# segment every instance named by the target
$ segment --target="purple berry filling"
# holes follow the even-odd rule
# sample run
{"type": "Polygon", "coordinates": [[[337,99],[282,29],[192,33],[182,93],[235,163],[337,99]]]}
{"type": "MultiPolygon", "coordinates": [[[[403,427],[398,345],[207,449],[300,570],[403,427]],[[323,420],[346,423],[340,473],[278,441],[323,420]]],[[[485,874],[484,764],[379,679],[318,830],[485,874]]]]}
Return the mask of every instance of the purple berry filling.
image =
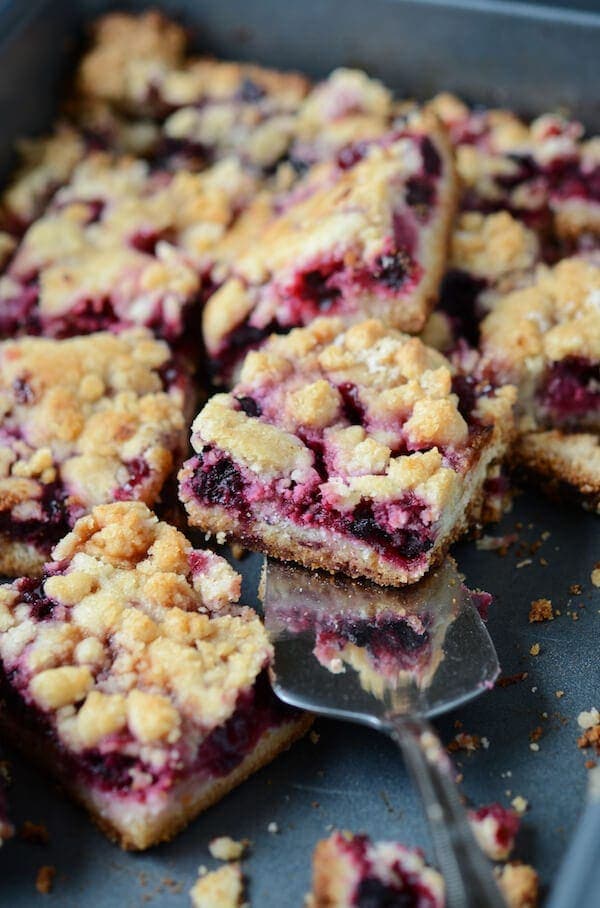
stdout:
{"type": "Polygon", "coordinates": [[[569,356],[552,364],[548,370],[539,396],[540,404],[556,424],[574,423],[589,416],[600,415],[600,363],[595,363],[583,357],[569,356]]]}
{"type": "MultiPolygon", "coordinates": [[[[320,484],[311,485],[300,498],[293,486],[283,494],[270,487],[251,488],[231,459],[217,449],[207,446],[202,453],[191,460],[193,476],[190,482],[190,490],[195,499],[203,506],[219,505],[235,513],[241,524],[246,523],[256,501],[277,501],[282,515],[302,527],[326,528],[332,531],[367,543],[384,558],[402,565],[420,558],[433,546],[435,538],[434,528],[423,523],[421,516],[427,506],[412,493],[407,493],[388,505],[376,507],[364,500],[349,514],[335,510],[322,498],[320,484]],[[404,527],[394,529],[386,527],[388,508],[400,508],[405,514],[404,527]]],[[[313,468],[321,484],[327,482],[329,474],[322,442],[303,439],[314,455],[313,468]]]]}
{"type": "Polygon", "coordinates": [[[39,548],[42,552],[49,553],[52,546],[68,533],[71,527],[71,523],[65,504],[66,494],[58,483],[50,483],[43,486],[40,501],[41,517],[21,520],[14,519],[10,511],[0,511],[0,534],[4,534],[12,539],[27,543],[39,548]]]}
{"type": "Polygon", "coordinates": [[[239,694],[235,710],[226,723],[210,732],[191,759],[186,759],[175,747],[164,769],[156,770],[142,760],[124,751],[130,741],[125,735],[113,737],[103,750],[96,748],[76,754],[66,749],[58,738],[46,714],[30,703],[26,703],[18,688],[18,671],[6,672],[0,667],[0,693],[6,704],[7,712],[22,726],[32,731],[40,740],[49,739],[58,752],[58,762],[61,774],[69,778],[80,778],[88,786],[144,802],[152,791],[172,789],[177,783],[192,777],[220,778],[227,775],[240,764],[254,748],[263,734],[297,717],[297,712],[284,704],[272,693],[266,668],[258,675],[252,688],[239,694]],[[143,773],[149,780],[145,788],[133,787],[132,771],[139,775],[143,773]]]}
{"type": "Polygon", "coordinates": [[[140,486],[149,478],[151,471],[149,464],[143,457],[137,457],[125,465],[129,473],[129,479],[119,488],[115,490],[114,494],[116,501],[121,501],[130,500],[136,498],[136,493],[140,486]]]}
{"type": "Polygon", "coordinates": [[[352,901],[359,908],[434,908],[439,903],[434,894],[423,882],[420,876],[405,869],[400,860],[395,861],[392,867],[396,880],[392,883],[384,883],[377,874],[377,869],[372,864],[368,856],[369,839],[363,835],[358,835],[347,841],[340,836],[337,842],[350,859],[358,866],[361,877],[356,887],[352,901]]]}

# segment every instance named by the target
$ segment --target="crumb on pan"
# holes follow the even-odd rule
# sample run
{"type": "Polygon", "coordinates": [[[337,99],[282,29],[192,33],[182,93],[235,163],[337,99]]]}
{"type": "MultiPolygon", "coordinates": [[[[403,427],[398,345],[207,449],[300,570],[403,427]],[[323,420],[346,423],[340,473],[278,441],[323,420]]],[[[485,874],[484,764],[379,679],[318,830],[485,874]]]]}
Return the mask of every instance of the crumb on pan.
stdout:
{"type": "Polygon", "coordinates": [[[239,863],[225,864],[220,869],[204,875],[199,878],[190,892],[191,901],[194,908],[240,908],[243,901],[243,878],[239,863]]]}

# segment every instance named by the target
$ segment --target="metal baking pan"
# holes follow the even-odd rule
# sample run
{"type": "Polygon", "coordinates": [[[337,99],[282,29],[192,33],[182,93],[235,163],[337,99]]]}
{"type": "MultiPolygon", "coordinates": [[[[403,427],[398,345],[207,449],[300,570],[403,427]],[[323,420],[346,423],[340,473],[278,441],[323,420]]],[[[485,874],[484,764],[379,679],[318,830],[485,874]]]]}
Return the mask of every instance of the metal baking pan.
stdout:
{"type": "MultiPolygon", "coordinates": [[[[199,865],[214,866],[206,847],[211,837],[222,833],[253,840],[246,866],[254,908],[300,906],[310,884],[310,858],[315,842],[334,825],[422,846],[430,854],[425,823],[398,754],[388,740],[367,729],[318,722],[319,741],[304,740],[208,811],[172,842],[141,855],[123,854],[47,782],[15,756],[11,796],[17,825],[26,819],[45,822],[51,839],[45,847],[16,839],[0,850],[0,905],[20,908],[41,902],[34,885],[37,868],[53,864],[57,871],[54,893],[47,900],[64,908],[185,904],[199,865]],[[267,832],[272,821],[278,824],[278,834],[267,832]]],[[[600,591],[592,586],[589,573],[600,556],[598,520],[567,503],[556,505],[527,490],[494,535],[517,530],[524,543],[535,543],[549,532],[538,551],[514,545],[504,559],[467,541],[455,547],[455,555],[471,586],[486,588],[497,597],[488,620],[505,676],[526,675],[518,682],[500,687],[437,724],[447,742],[456,734],[455,722],[490,742],[470,756],[457,755],[464,794],[476,805],[523,795],[529,802],[515,856],[536,866],[547,892],[584,806],[586,756],[576,748],[578,712],[600,704],[600,591]],[[549,624],[528,624],[529,602],[545,595],[561,613],[549,624]],[[529,733],[539,725],[543,730],[538,752],[530,749],[529,733]],[[537,658],[528,653],[534,642],[542,647],[537,658]]],[[[197,49],[321,75],[338,65],[358,65],[385,80],[398,94],[425,97],[441,89],[453,90],[476,102],[510,105],[529,114],[561,106],[582,118],[590,128],[600,128],[599,65],[600,15],[515,3],[440,3],[421,0],[307,0],[283,4],[278,0],[174,0],[155,4],[189,24],[197,49]]],[[[27,3],[0,3],[0,123],[0,166],[7,168],[16,136],[40,130],[49,124],[85,22],[110,6],[102,1],[31,0],[27,3]]],[[[255,604],[259,559],[253,555],[241,562],[246,602],[255,604]]],[[[144,3],[119,3],[119,8],[142,9],[144,3]]]]}

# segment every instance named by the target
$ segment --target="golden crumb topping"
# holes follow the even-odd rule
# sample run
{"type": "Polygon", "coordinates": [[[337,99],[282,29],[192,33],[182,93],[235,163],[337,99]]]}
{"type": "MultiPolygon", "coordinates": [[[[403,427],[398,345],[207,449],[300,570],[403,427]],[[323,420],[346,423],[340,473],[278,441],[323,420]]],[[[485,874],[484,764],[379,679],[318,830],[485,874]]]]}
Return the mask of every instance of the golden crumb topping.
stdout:
{"type": "Polygon", "coordinates": [[[0,279],[0,304],[7,305],[19,292],[19,283],[37,274],[40,289],[36,305],[43,321],[59,320],[90,301],[98,306],[109,299],[112,312],[123,323],[147,325],[163,322],[166,334],[177,335],[182,331],[183,309],[194,302],[200,287],[200,271],[210,260],[210,250],[223,236],[239,210],[250,199],[257,182],[232,159],[225,160],[197,175],[182,169],[173,175],[153,174],[147,162],[127,157],[117,159],[106,153],[91,153],[76,167],[67,185],[60,189],[46,213],[27,230],[5,278],[0,279]]]}
{"type": "Polygon", "coordinates": [[[507,372],[509,380],[524,382],[541,374],[548,364],[570,356],[583,357],[593,361],[600,360],[600,267],[584,258],[569,258],[561,261],[553,268],[540,267],[534,286],[513,292],[500,300],[495,309],[481,324],[481,333],[484,362],[496,363],[507,372]]]}
{"type": "Polygon", "coordinates": [[[159,370],[170,361],[169,348],[141,328],[116,335],[103,333],[59,341],[31,337],[0,344],[0,510],[12,512],[13,520],[40,520],[44,487],[58,482],[67,493],[66,507],[76,513],[113,499],[120,489],[125,497],[138,497],[150,503],[156,499],[181,447],[184,402],[181,390],[164,388],[159,370]],[[132,464],[142,465],[139,484],[127,491],[132,464]]]}
{"type": "Polygon", "coordinates": [[[497,874],[500,887],[509,908],[537,908],[539,893],[538,875],[534,868],[528,865],[515,863],[509,863],[501,868],[497,874]]]}
{"type": "Polygon", "coordinates": [[[26,698],[51,715],[60,737],[73,750],[85,750],[116,734],[129,734],[134,752],[154,765],[160,765],[165,749],[179,741],[185,729],[189,743],[226,721],[235,709],[239,693],[250,688],[270,657],[270,647],[260,620],[251,609],[227,609],[239,596],[241,578],[216,554],[194,550],[182,533],[162,522],[141,502],[123,502],[99,507],[76,523],[74,530],[55,547],[53,555],[57,563],[43,578],[37,594],[47,610],[43,620],[37,620],[35,596],[21,599],[22,581],[0,587],[0,652],[5,668],[16,671],[18,685],[26,698]]]}
{"type": "Polygon", "coordinates": [[[536,234],[514,218],[507,212],[504,211],[485,216],[477,212],[467,212],[460,215],[452,235],[451,258],[451,265],[493,281],[497,281],[509,274],[530,269],[535,265],[539,257],[539,244],[536,234]]]}
{"type": "MultiPolygon", "coordinates": [[[[469,429],[452,388],[452,366],[441,354],[416,339],[388,329],[378,320],[364,321],[344,331],[342,320],[319,318],[305,329],[296,329],[286,336],[273,336],[262,349],[246,356],[238,384],[231,394],[214,395],[197,417],[192,428],[192,444],[199,453],[207,444],[226,452],[253,475],[269,482],[279,476],[293,483],[306,482],[313,473],[314,453],[304,439],[320,438],[330,477],[321,487],[322,497],[342,510],[353,509],[363,497],[380,502],[397,498],[401,490],[412,490],[430,503],[435,513],[459,494],[461,468],[445,459],[448,448],[459,451],[469,444],[469,429]],[[260,416],[248,415],[238,403],[248,397],[259,404],[260,416]]],[[[510,427],[513,392],[508,388],[482,402],[477,418],[501,434],[510,427]]]]}

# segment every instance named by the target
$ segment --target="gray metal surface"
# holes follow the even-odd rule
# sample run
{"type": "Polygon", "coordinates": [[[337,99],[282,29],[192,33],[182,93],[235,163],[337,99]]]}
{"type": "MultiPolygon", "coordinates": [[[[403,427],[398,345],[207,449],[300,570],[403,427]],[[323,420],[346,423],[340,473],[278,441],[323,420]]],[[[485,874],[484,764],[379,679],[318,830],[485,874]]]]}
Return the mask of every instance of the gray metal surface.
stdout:
{"type": "MultiPolygon", "coordinates": [[[[394,746],[377,732],[332,722],[318,722],[319,742],[304,740],[205,814],[175,841],[143,855],[127,855],[110,845],[77,808],[62,799],[53,787],[16,758],[11,795],[17,824],[29,819],[47,823],[50,845],[38,846],[16,840],[0,850],[0,904],[20,908],[44,902],[33,887],[37,868],[45,863],[57,867],[56,891],[46,901],[64,908],[187,904],[186,891],[194,881],[198,864],[215,865],[206,851],[209,838],[221,833],[248,837],[255,843],[246,865],[254,908],[298,907],[309,885],[310,852],[332,824],[428,847],[424,821],[394,746]],[[270,822],[278,823],[279,834],[268,833],[270,822]]],[[[526,679],[493,691],[436,724],[447,741],[456,733],[455,722],[487,739],[490,746],[457,758],[465,794],[477,804],[523,795],[531,803],[518,841],[517,856],[536,864],[546,885],[554,876],[583,806],[586,776],[585,755],[576,748],[578,711],[600,705],[599,639],[600,591],[590,584],[590,570],[600,558],[599,521],[574,507],[550,504],[532,493],[522,497],[502,527],[507,531],[522,522],[521,536],[533,543],[550,531],[538,552],[518,554],[514,547],[504,559],[464,542],[454,550],[470,586],[486,588],[497,596],[488,622],[505,676],[526,672],[526,679]],[[562,614],[549,624],[528,624],[529,603],[540,596],[550,597],[562,614]],[[529,734],[537,726],[544,728],[537,753],[529,748],[529,734]],[[528,655],[533,643],[541,644],[540,656],[528,655]],[[573,584],[583,585],[580,597],[569,591],[573,584]]],[[[197,23],[206,22],[201,42],[217,52],[324,72],[336,64],[356,62],[380,74],[397,89],[424,93],[443,88],[461,89],[478,101],[502,98],[532,110],[567,101],[592,124],[600,122],[597,87],[600,17],[539,10],[533,16],[496,4],[494,13],[447,5],[383,0],[348,0],[343,4],[314,0],[285,4],[272,0],[204,2],[160,4],[190,11],[197,23]]],[[[19,131],[44,126],[56,96],[60,52],[79,10],[105,7],[101,2],[75,4],[56,0],[41,18],[24,27],[11,43],[0,15],[0,50],[3,64],[0,94],[1,150],[8,148],[19,131]]],[[[255,602],[259,558],[242,561],[246,601],[255,602]]]]}

